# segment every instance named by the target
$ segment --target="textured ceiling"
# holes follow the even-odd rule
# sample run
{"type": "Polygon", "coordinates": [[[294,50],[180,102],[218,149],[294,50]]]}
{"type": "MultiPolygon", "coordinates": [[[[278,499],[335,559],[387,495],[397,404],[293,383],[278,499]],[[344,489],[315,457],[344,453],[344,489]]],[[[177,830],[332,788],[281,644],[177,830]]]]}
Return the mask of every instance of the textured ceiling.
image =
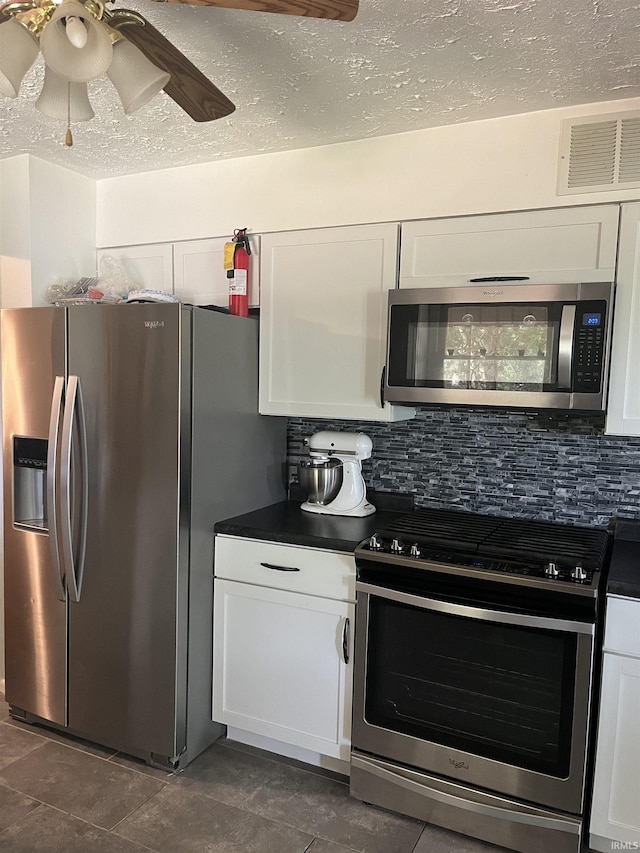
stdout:
{"type": "Polygon", "coordinates": [[[41,59],[27,76],[18,99],[0,98],[0,158],[27,152],[96,178],[391,134],[441,125],[571,105],[640,96],[640,8],[636,0],[362,0],[356,21],[344,23],[269,14],[156,3],[149,0],[123,0],[124,7],[139,10],[236,104],[236,112],[227,118],[202,124],[194,122],[163,93],[133,115],[126,117],[106,76],[88,86],[96,118],[74,126],[74,147],[64,147],[65,124],[44,116],[32,107],[43,81],[41,59]]]}

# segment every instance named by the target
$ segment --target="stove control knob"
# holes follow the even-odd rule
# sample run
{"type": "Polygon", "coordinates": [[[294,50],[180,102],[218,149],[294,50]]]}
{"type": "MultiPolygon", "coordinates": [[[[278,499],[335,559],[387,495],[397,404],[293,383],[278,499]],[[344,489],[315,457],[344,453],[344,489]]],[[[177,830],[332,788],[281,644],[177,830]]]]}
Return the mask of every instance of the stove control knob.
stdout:
{"type": "Polygon", "coordinates": [[[417,543],[413,543],[410,548],[410,552],[409,552],[411,557],[418,558],[421,556],[421,552],[419,547],[417,543]]]}
{"type": "Polygon", "coordinates": [[[382,541],[378,534],[373,534],[369,540],[369,546],[370,550],[377,551],[382,549],[383,545],[382,541]]]}
{"type": "Polygon", "coordinates": [[[391,544],[390,549],[392,553],[400,554],[403,550],[403,546],[401,542],[397,538],[393,538],[391,544]]]}
{"type": "Polygon", "coordinates": [[[571,573],[571,578],[576,581],[584,581],[587,577],[587,573],[584,569],[581,564],[577,564],[573,569],[571,573]]]}
{"type": "Polygon", "coordinates": [[[559,575],[559,571],[555,562],[549,561],[545,567],[544,572],[547,577],[553,578],[557,578],[559,575]]]}

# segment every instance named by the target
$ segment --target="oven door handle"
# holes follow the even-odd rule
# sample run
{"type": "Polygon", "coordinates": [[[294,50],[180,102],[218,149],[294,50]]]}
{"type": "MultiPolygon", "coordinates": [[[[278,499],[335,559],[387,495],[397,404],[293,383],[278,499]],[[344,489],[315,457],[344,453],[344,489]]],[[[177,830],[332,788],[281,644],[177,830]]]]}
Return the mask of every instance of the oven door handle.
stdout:
{"type": "Polygon", "coordinates": [[[449,615],[485,621],[571,633],[594,635],[596,630],[593,624],[532,615],[491,610],[481,606],[471,606],[442,601],[361,582],[357,582],[356,591],[387,599],[422,609],[429,610],[449,615]]]}
{"type": "MultiPolygon", "coordinates": [[[[389,770],[382,761],[352,753],[351,764],[353,768],[363,770],[385,781],[390,782],[414,794],[418,793],[444,805],[474,813],[502,821],[508,820],[514,822],[550,830],[560,831],[576,835],[580,834],[580,822],[574,818],[563,819],[522,810],[508,809],[500,805],[494,805],[464,797],[459,793],[451,794],[428,785],[421,779],[406,778],[388,765],[389,770]]],[[[403,769],[407,776],[413,775],[409,770],[403,769]]]]}

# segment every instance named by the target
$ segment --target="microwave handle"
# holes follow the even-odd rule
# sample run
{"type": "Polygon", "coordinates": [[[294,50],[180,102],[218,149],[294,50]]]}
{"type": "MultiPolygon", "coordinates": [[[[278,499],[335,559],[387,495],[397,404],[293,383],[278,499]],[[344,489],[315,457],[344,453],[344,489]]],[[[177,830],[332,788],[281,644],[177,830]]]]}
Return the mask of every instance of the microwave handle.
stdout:
{"type": "Polygon", "coordinates": [[[574,339],[574,329],[576,310],[576,305],[563,305],[559,333],[558,360],[558,386],[559,390],[571,390],[572,380],[573,351],[574,339]]]}
{"type": "Polygon", "coordinates": [[[385,405],[385,400],[384,393],[385,385],[386,367],[385,365],[382,369],[380,383],[380,405],[383,409],[385,405]]]}
{"type": "Polygon", "coordinates": [[[469,279],[469,283],[484,283],[518,281],[530,281],[530,276],[520,276],[516,275],[514,276],[493,276],[473,278],[469,279]]]}

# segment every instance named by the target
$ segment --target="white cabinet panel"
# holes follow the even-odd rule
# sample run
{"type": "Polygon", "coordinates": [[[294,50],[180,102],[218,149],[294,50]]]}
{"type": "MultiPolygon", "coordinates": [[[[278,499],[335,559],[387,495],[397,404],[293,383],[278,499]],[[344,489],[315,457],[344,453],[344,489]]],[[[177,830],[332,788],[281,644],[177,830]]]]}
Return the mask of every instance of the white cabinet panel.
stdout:
{"type": "Polygon", "coordinates": [[[299,747],[348,761],[350,748],[351,694],[352,672],[350,635],[354,617],[354,604],[226,580],[216,579],[214,598],[214,669],[213,716],[216,721],[299,747]],[[349,664],[343,660],[343,636],[348,636],[349,664]]]}
{"type": "Polygon", "coordinates": [[[387,291],[396,287],[398,226],[385,224],[292,232],[266,235],[262,238],[261,299],[260,412],[266,414],[389,421],[413,417],[414,409],[380,404],[381,377],[385,359],[387,291]]]}
{"type": "MultiPolygon", "coordinates": [[[[175,293],[183,302],[196,305],[218,305],[222,307],[229,307],[229,284],[223,265],[224,244],[231,238],[221,238],[179,242],[174,244],[174,281],[175,293]]],[[[249,306],[254,307],[259,305],[259,236],[249,235],[251,253],[250,260],[249,293],[249,306]]]]}
{"type": "MultiPolygon", "coordinates": [[[[602,692],[597,744],[592,810],[590,825],[590,846],[596,850],[611,851],[614,842],[623,842],[635,849],[640,847],[640,659],[605,652],[603,668],[602,692]]],[[[640,603],[634,602],[637,611],[640,618],[640,603]]]]}
{"type": "Polygon", "coordinates": [[[640,203],[622,204],[618,269],[616,284],[615,303],[606,427],[606,433],[616,435],[640,435],[640,389],[638,373],[640,362],[640,267],[640,203]]]}
{"type": "Polygon", "coordinates": [[[215,548],[215,576],[261,586],[278,588],[300,593],[350,601],[355,600],[355,564],[353,553],[341,553],[312,548],[218,535],[215,548]]]}
{"type": "Polygon", "coordinates": [[[633,599],[611,596],[607,596],[607,603],[604,642],[604,650],[634,656],[640,658],[640,602],[633,599]]]}
{"type": "Polygon", "coordinates": [[[119,261],[122,267],[132,280],[136,289],[144,288],[160,290],[169,293],[173,293],[173,248],[171,244],[151,244],[145,245],[106,248],[97,251],[97,258],[98,274],[102,273],[101,266],[101,261],[106,256],[112,257],[119,261]]]}
{"type": "Polygon", "coordinates": [[[520,276],[527,277],[527,283],[569,283],[613,280],[615,272],[619,208],[616,204],[578,208],[568,208],[409,222],[402,225],[402,244],[400,264],[400,287],[464,286],[475,278],[520,276]]]}

